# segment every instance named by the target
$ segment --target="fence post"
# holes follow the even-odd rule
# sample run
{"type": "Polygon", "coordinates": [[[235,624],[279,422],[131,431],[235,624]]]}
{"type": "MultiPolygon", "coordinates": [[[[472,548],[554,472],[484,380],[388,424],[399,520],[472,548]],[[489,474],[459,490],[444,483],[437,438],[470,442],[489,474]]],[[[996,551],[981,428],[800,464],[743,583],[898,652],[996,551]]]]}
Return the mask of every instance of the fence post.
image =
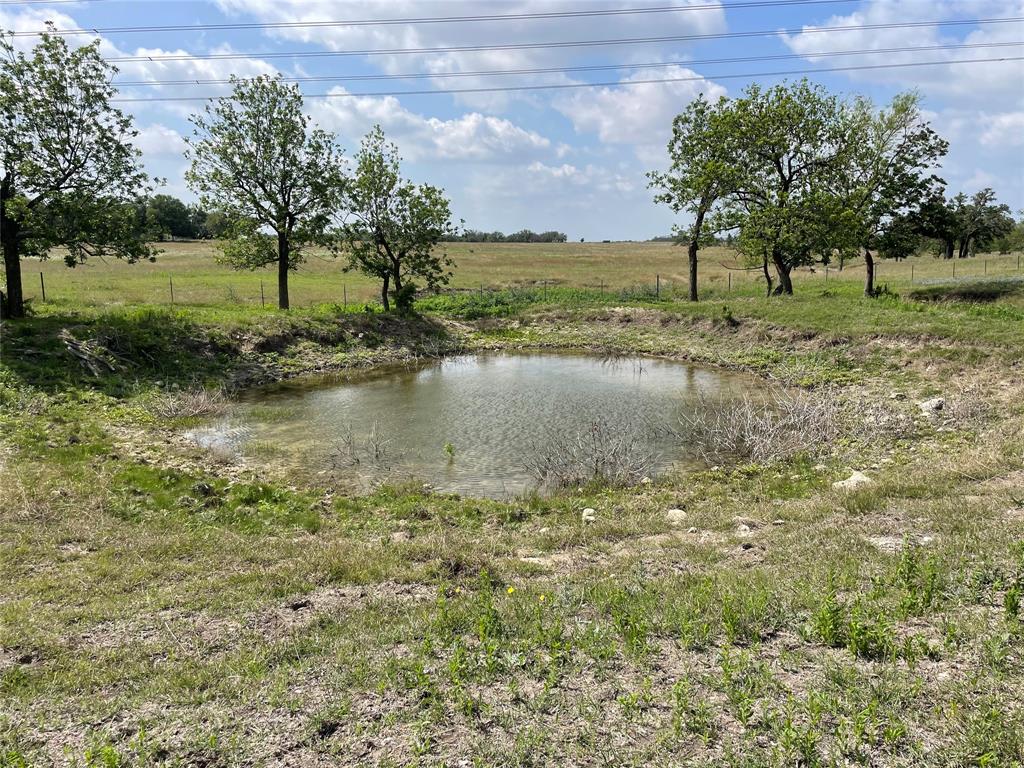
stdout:
{"type": "Polygon", "coordinates": [[[983,261],[983,274],[987,276],[987,266],[988,260],[986,259],[984,260],[983,261]]]}
{"type": "Polygon", "coordinates": [[[824,282],[827,284],[828,278],[829,269],[829,265],[827,264],[826,263],[825,268],[824,282]]]}
{"type": "Polygon", "coordinates": [[[660,298],[660,274],[656,274],[656,298],[660,298]]]}
{"type": "Polygon", "coordinates": [[[265,303],[264,284],[262,280],[260,280],[261,307],[265,308],[265,303]]]}
{"type": "Polygon", "coordinates": [[[343,308],[347,310],[347,284],[343,283],[343,308]]]}
{"type": "Polygon", "coordinates": [[[170,301],[173,306],[174,302],[173,277],[169,275],[170,300],[170,301]]]}
{"type": "Polygon", "coordinates": [[[912,285],[914,282],[914,268],[915,266],[912,262],[911,267],[911,276],[910,281],[912,285]]]}
{"type": "Polygon", "coordinates": [[[46,303],[46,296],[45,289],[44,276],[41,270],[39,274],[40,278],[40,281],[42,298],[42,302],[46,303]]]}
{"type": "Polygon", "coordinates": [[[731,292],[731,272],[728,272],[727,275],[728,287],[728,291],[731,292]]]}

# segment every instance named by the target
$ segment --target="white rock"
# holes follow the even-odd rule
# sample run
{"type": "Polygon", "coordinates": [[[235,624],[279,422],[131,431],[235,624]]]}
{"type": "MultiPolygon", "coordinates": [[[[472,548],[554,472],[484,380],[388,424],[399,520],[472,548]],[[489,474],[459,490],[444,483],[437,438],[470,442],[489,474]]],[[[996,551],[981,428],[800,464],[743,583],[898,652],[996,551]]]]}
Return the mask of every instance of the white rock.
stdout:
{"type": "Polygon", "coordinates": [[[836,490],[849,491],[874,483],[872,479],[860,471],[854,471],[850,477],[844,480],[832,483],[832,488],[836,490]]]}
{"type": "Polygon", "coordinates": [[[687,516],[686,511],[676,508],[667,510],[666,515],[666,520],[672,525],[681,525],[687,516]]]}
{"type": "Polygon", "coordinates": [[[652,481],[650,477],[643,477],[640,481],[641,486],[642,485],[648,485],[652,483],[652,481]]]}
{"type": "Polygon", "coordinates": [[[823,464],[819,463],[819,464],[814,465],[813,470],[817,472],[822,472],[826,470],[827,466],[823,464]]]}
{"type": "Polygon", "coordinates": [[[780,526],[785,524],[785,520],[781,519],[776,519],[772,521],[772,525],[775,526],[780,526]]]}
{"type": "Polygon", "coordinates": [[[550,528],[548,527],[543,527],[538,530],[539,535],[540,534],[544,534],[549,532],[550,528]]]}
{"type": "Polygon", "coordinates": [[[581,518],[582,522],[586,524],[593,523],[596,521],[596,510],[592,508],[585,508],[581,514],[581,518]]]}
{"type": "Polygon", "coordinates": [[[737,527],[737,534],[744,536],[749,535],[751,530],[749,525],[741,523],[737,527]]]}
{"type": "Polygon", "coordinates": [[[923,414],[927,415],[933,415],[944,409],[945,405],[945,400],[941,397],[936,397],[931,399],[919,402],[918,406],[923,414]]]}
{"type": "Polygon", "coordinates": [[[691,534],[693,534],[697,533],[697,528],[695,527],[690,527],[687,532],[691,534]]]}

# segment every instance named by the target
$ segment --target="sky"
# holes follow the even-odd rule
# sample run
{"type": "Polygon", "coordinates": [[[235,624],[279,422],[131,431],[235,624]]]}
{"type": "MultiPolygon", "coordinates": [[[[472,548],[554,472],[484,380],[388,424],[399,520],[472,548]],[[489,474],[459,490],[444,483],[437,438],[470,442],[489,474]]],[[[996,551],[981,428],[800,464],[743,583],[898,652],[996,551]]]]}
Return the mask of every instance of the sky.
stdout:
{"type": "MultiPolygon", "coordinates": [[[[201,98],[227,94],[229,85],[193,82],[270,73],[321,79],[300,83],[314,124],[334,132],[349,156],[375,123],[399,146],[408,178],[446,188],[455,214],[468,227],[485,230],[560,230],[574,240],[643,239],[666,234],[678,220],[665,206],[654,203],[645,173],[665,168],[672,118],[699,94],[737,96],[752,82],[768,85],[805,76],[843,94],[864,94],[881,105],[903,90],[918,90],[928,120],[951,144],[941,170],[950,194],[990,187],[1016,211],[1024,208],[1024,61],[967,61],[1024,55],[1024,22],[972,23],[976,19],[1024,18],[1024,0],[787,0],[750,3],[743,0],[502,0],[466,2],[462,0],[93,0],[20,3],[0,0],[0,29],[36,32],[50,19],[60,28],[98,30],[68,37],[77,45],[99,37],[103,54],[118,66],[119,98],[119,107],[134,116],[146,169],[167,181],[162,191],[190,201],[196,197],[185,185],[184,137],[191,134],[189,115],[205,107],[201,98]],[[577,16],[413,23],[412,18],[550,13],[577,12],[577,16]],[[630,43],[568,47],[507,48],[512,45],[632,39],[630,43]],[[671,11],[581,16],[579,11],[667,8],[671,11]],[[205,29],[117,31],[110,28],[196,25],[205,29]],[[468,47],[475,51],[398,53],[394,50],[468,47]],[[528,86],[530,90],[450,93],[497,86],[528,86]],[[601,69],[507,74],[508,70],[567,68],[601,69]],[[899,52],[892,48],[954,46],[986,46],[899,52]],[[401,23],[352,25],[315,23],[390,20],[401,23]],[[636,38],[687,37],[704,39],[640,42],[636,38]],[[907,67],[891,65],[925,61],[939,64],[907,67]],[[864,65],[883,68],[824,72],[864,65]],[[430,92],[383,96],[394,91],[430,92]]],[[[18,35],[15,45],[25,49],[36,40],[18,35]]]]}

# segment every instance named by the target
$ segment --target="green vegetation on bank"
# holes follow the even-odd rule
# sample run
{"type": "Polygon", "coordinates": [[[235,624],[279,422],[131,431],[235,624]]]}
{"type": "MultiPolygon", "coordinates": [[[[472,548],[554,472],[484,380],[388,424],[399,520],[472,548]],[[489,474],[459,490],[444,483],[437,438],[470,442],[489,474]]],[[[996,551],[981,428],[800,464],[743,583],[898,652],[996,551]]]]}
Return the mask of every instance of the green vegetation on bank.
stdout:
{"type": "Polygon", "coordinates": [[[866,299],[852,280],[780,300],[724,293],[697,305],[651,294],[550,288],[437,296],[418,303],[420,315],[406,318],[327,305],[285,313],[225,305],[189,308],[39,305],[33,318],[4,325],[0,384],[0,534],[8,545],[0,555],[0,765],[300,765],[331,761],[396,765],[605,763],[615,765],[1019,765],[1024,748],[1024,628],[1021,618],[1024,583],[1024,413],[1021,408],[1021,288],[966,294],[963,284],[927,287],[925,295],[866,299]],[[635,488],[585,487],[548,497],[465,499],[402,485],[355,498],[206,453],[178,436],[194,416],[174,407],[182,393],[316,372],[517,346],[656,354],[745,369],[844,405],[850,435],[834,444],[760,464],[740,461],[635,488]],[[851,492],[831,489],[855,467],[875,481],[851,492]],[[944,396],[945,409],[924,417],[916,400],[944,396]],[[95,375],[71,349],[111,362],[95,375]],[[862,435],[860,418],[885,425],[862,435]]]}

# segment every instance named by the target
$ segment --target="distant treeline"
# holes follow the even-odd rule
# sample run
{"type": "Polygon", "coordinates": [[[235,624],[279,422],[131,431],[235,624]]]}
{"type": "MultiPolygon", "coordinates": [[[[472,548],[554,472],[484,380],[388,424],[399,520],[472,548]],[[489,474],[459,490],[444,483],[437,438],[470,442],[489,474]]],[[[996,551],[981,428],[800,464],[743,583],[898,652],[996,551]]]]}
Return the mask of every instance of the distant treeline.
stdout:
{"type": "Polygon", "coordinates": [[[556,231],[548,231],[537,233],[527,228],[507,235],[501,231],[487,232],[470,229],[464,229],[461,234],[452,240],[456,242],[503,243],[562,243],[567,241],[567,234],[556,231]]]}
{"type": "Polygon", "coordinates": [[[132,205],[134,212],[133,222],[136,235],[142,239],[151,241],[201,239],[214,239],[222,237],[230,227],[232,222],[226,214],[220,211],[208,211],[195,204],[187,204],[174,196],[165,194],[158,194],[150,196],[137,198],[132,205]]]}

